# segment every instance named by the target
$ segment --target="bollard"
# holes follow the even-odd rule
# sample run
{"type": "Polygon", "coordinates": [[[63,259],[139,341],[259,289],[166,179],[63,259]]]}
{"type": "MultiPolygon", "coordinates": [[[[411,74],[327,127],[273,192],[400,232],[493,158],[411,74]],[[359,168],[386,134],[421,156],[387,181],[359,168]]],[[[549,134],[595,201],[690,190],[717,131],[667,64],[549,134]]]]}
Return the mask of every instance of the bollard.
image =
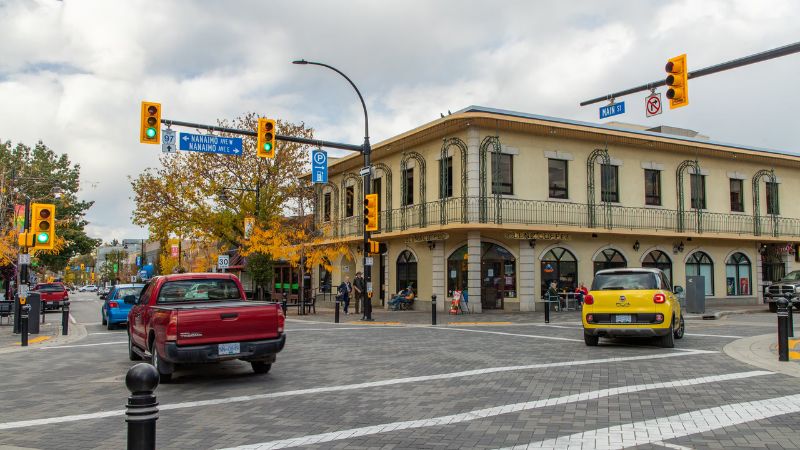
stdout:
{"type": "Polygon", "coordinates": [[[787,298],[788,304],[787,310],[788,316],[788,320],[787,324],[788,330],[788,337],[794,337],[794,332],[793,327],[794,329],[793,320],[793,303],[791,297],[787,298]]]}
{"type": "Polygon", "coordinates": [[[29,313],[31,306],[26,304],[21,307],[21,319],[20,317],[21,346],[24,347],[28,346],[28,327],[29,313]]]}
{"type": "Polygon", "coordinates": [[[544,315],[545,323],[548,324],[550,323],[550,302],[549,297],[545,302],[545,308],[544,315]]]}
{"type": "Polygon", "coordinates": [[[156,397],[153,393],[159,382],[159,375],[157,371],[152,365],[145,363],[139,363],[129,369],[127,373],[125,382],[128,389],[131,393],[126,406],[127,438],[127,450],[154,450],[156,446],[156,421],[158,417],[158,403],[156,397]]]}
{"type": "Polygon", "coordinates": [[[431,324],[433,325],[437,325],[437,320],[436,299],[436,295],[432,294],[431,298],[432,304],[432,309],[431,324]]]}
{"type": "Polygon", "coordinates": [[[41,324],[45,324],[46,323],[45,316],[46,312],[45,303],[46,302],[42,301],[40,303],[40,308],[41,324]]]}
{"type": "Polygon", "coordinates": [[[788,301],[784,298],[779,298],[776,302],[778,306],[777,314],[778,320],[778,345],[779,361],[788,361],[788,314],[787,307],[788,301]]]}
{"type": "Polygon", "coordinates": [[[372,314],[372,300],[371,302],[372,295],[372,291],[370,291],[364,296],[364,303],[363,308],[364,316],[366,321],[373,321],[372,314]]]}
{"type": "Polygon", "coordinates": [[[69,317],[70,313],[69,308],[70,301],[64,302],[62,309],[62,335],[68,335],[69,325],[69,317]]]}
{"type": "Polygon", "coordinates": [[[338,294],[335,301],[335,312],[334,323],[339,323],[340,309],[340,302],[338,294]]]}

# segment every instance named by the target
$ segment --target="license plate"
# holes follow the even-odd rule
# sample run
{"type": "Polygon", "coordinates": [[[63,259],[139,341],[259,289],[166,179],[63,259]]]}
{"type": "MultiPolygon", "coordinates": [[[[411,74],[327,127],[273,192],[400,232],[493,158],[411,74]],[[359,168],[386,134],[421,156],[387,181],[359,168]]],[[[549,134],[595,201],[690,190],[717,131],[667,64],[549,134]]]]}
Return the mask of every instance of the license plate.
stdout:
{"type": "Polygon", "coordinates": [[[236,343],[232,343],[220,344],[218,346],[218,355],[231,355],[240,353],[240,343],[236,343]]]}
{"type": "Polygon", "coordinates": [[[615,320],[616,323],[631,323],[632,319],[631,315],[616,315],[615,320]]]}

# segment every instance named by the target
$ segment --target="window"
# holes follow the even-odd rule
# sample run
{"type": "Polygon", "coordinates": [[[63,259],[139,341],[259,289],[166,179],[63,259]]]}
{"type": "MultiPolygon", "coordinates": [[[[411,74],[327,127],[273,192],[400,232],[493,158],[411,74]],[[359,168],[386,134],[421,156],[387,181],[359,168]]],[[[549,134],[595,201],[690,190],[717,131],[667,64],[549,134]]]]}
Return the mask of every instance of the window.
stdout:
{"type": "Polygon", "coordinates": [[[324,258],[324,263],[319,265],[319,285],[321,292],[327,293],[331,293],[332,283],[332,274],[330,270],[326,269],[326,266],[331,268],[330,261],[326,258],[324,258]]]}
{"type": "Polygon", "coordinates": [[[667,254],[659,250],[654,250],[647,254],[642,262],[642,268],[653,268],[660,269],[666,276],[671,285],[672,281],[672,264],[671,260],[667,254]]]}
{"type": "Polygon", "coordinates": [[[728,296],[742,296],[751,295],[751,266],[750,261],[745,254],[738,252],[730,256],[726,263],[726,292],[728,296]]]}
{"type": "Polygon", "coordinates": [[[578,284],[578,269],[577,260],[574,255],[568,250],[562,247],[556,247],[547,252],[542,258],[541,265],[541,294],[543,297],[551,281],[556,281],[559,290],[565,289],[569,292],[573,292],[578,284]]]}
{"type": "Polygon", "coordinates": [[[327,222],[331,221],[331,194],[332,193],[328,192],[324,194],[323,207],[323,221],[327,222]]]}
{"type": "Polygon", "coordinates": [[[766,194],[767,210],[767,214],[773,214],[778,215],[779,213],[778,183],[766,182],[766,194]]]}
{"type": "Polygon", "coordinates": [[[743,187],[743,180],[737,179],[730,179],[730,207],[732,212],[744,212],[743,187]]]}
{"type": "Polygon", "coordinates": [[[233,281],[229,279],[199,279],[195,280],[168,281],[164,284],[158,294],[157,300],[156,304],[163,304],[189,302],[208,301],[241,300],[242,297],[237,284],[233,281]]]}
{"type": "Polygon", "coordinates": [[[354,214],[354,186],[347,186],[345,190],[345,198],[346,202],[345,209],[345,217],[352,217],[354,214]]]}
{"type": "Polygon", "coordinates": [[[687,261],[686,266],[686,276],[703,276],[705,284],[705,294],[709,296],[714,296],[713,263],[708,255],[701,251],[699,251],[692,254],[687,261]]]}
{"type": "Polygon", "coordinates": [[[657,289],[659,278],[652,273],[648,272],[625,271],[621,272],[616,272],[596,275],[592,283],[591,290],[650,290],[657,289]]]}
{"type": "Polygon", "coordinates": [[[509,195],[513,194],[513,157],[509,154],[500,154],[492,153],[492,194],[504,194],[509,195]]]}
{"type": "Polygon", "coordinates": [[[453,195],[453,157],[448,157],[443,160],[440,160],[440,170],[439,197],[440,199],[452,197],[453,195]],[[446,185],[443,184],[446,179],[446,185]]]}
{"type": "Polygon", "coordinates": [[[549,185],[549,198],[568,199],[568,173],[567,160],[548,159],[549,185]]]}
{"type": "Polygon", "coordinates": [[[606,249],[598,254],[594,261],[594,273],[597,273],[599,270],[617,268],[623,268],[627,267],[627,262],[625,258],[621,253],[614,249],[606,249]]]}
{"type": "Polygon", "coordinates": [[[399,291],[409,286],[413,288],[416,293],[418,293],[417,278],[417,260],[413,253],[405,249],[398,257],[397,262],[397,281],[396,290],[399,291]]]}
{"type": "Polygon", "coordinates": [[[660,207],[661,203],[660,170],[645,169],[644,173],[645,177],[645,205],[656,205],[660,207]]]}
{"type": "Polygon", "coordinates": [[[607,202],[619,202],[618,166],[602,164],[601,167],[601,200],[607,202]]]}
{"type": "Polygon", "coordinates": [[[705,184],[705,175],[697,174],[691,174],[690,180],[691,202],[691,207],[694,209],[706,209],[706,200],[705,191],[706,193],[705,184]]]}
{"type": "Polygon", "coordinates": [[[414,202],[413,187],[414,177],[413,172],[413,168],[409,168],[404,171],[403,176],[405,180],[405,184],[406,190],[403,197],[403,206],[412,205],[414,202]]]}

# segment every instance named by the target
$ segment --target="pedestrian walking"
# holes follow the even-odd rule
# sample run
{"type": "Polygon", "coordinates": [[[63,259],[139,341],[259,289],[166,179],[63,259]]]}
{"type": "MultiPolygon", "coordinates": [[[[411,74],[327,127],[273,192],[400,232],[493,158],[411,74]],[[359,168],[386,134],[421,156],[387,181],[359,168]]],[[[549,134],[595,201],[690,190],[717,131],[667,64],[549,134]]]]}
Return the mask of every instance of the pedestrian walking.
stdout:
{"type": "Polygon", "coordinates": [[[344,304],[343,310],[345,315],[349,315],[349,306],[350,298],[352,290],[352,285],[350,281],[349,277],[345,277],[345,280],[339,285],[338,289],[338,293],[341,299],[344,304]]]}
{"type": "Polygon", "coordinates": [[[356,313],[358,313],[358,307],[359,303],[362,303],[361,312],[362,310],[362,315],[361,320],[367,320],[371,315],[371,303],[366,294],[366,282],[361,272],[358,272],[353,282],[353,288],[355,293],[356,305],[356,313]]]}

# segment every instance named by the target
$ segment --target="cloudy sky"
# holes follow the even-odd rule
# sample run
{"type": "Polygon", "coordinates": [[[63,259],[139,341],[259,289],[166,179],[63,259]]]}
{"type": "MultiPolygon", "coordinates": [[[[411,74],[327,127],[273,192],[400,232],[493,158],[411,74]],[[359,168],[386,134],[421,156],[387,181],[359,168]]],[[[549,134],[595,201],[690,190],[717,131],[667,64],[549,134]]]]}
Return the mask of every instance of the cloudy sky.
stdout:
{"type": "MultiPolygon", "coordinates": [[[[208,123],[250,112],[310,124],[323,139],[359,143],[364,136],[360,105],[346,82],[323,68],[291,65],[298,57],[338,66],[356,82],[368,102],[373,143],[472,104],[598,122],[597,106],[579,107],[579,101],[662,78],[665,59],[686,52],[691,70],[799,41],[800,1],[756,1],[495,1],[435,0],[289,1],[0,0],[0,140],[33,144],[40,139],[82,166],[83,198],[97,201],[89,214],[90,234],[106,239],[146,237],[146,231],[131,224],[132,196],[127,178],[157,164],[159,148],[138,144],[139,103],[143,98],[163,102],[165,117],[208,123]]],[[[628,113],[615,119],[654,126],[664,124],[698,130],[714,139],[800,153],[800,128],[798,122],[800,54],[779,59],[690,81],[690,106],[647,119],[644,114],[644,93],[625,97],[628,113]]]]}

